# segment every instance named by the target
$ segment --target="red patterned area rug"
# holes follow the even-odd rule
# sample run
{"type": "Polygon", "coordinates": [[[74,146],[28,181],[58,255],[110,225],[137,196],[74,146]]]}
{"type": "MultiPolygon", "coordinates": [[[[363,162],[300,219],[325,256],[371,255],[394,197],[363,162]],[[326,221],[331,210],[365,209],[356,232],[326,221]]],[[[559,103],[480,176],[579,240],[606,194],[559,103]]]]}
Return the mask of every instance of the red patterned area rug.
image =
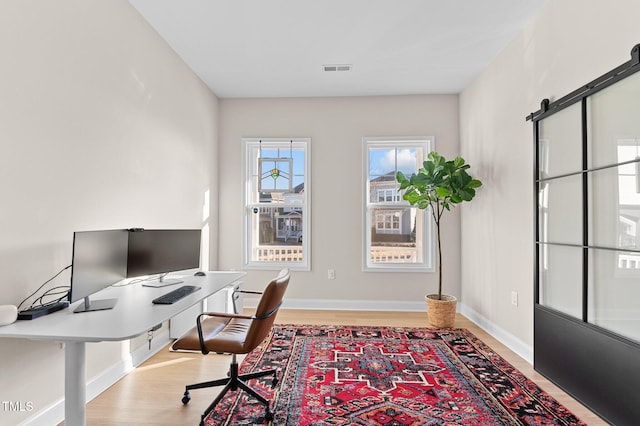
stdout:
{"type": "MultiPolygon", "coordinates": [[[[303,326],[286,325],[275,327],[271,336],[263,345],[248,355],[241,364],[241,373],[276,367],[281,371],[281,380],[275,391],[271,389],[270,378],[250,381],[250,385],[273,401],[275,416],[272,425],[416,426],[421,425],[586,425],[467,330],[414,328],[347,326],[303,326]]],[[[243,392],[230,392],[206,420],[206,425],[252,425],[264,423],[264,408],[243,392]]]]}

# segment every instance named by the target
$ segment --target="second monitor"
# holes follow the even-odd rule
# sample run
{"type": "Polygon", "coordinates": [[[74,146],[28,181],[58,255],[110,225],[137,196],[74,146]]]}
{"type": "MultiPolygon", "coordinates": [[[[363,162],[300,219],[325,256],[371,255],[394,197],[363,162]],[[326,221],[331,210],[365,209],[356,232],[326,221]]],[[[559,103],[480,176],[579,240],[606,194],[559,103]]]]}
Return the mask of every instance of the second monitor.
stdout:
{"type": "Polygon", "coordinates": [[[110,309],[115,306],[117,299],[106,299],[92,300],[89,296],[125,278],[127,267],[127,256],[128,234],[126,229],[112,230],[74,232],[72,261],[71,284],[69,295],[69,302],[72,303],[78,300],[84,299],[84,303],[80,304],[74,312],[84,312],[110,309]]]}
{"type": "Polygon", "coordinates": [[[165,275],[171,272],[188,269],[199,268],[200,260],[201,230],[197,229],[180,230],[138,230],[129,232],[127,267],[127,277],[134,277],[154,275],[160,274],[159,279],[147,281],[142,285],[158,287],[180,283],[182,280],[166,279],[165,275]]]}

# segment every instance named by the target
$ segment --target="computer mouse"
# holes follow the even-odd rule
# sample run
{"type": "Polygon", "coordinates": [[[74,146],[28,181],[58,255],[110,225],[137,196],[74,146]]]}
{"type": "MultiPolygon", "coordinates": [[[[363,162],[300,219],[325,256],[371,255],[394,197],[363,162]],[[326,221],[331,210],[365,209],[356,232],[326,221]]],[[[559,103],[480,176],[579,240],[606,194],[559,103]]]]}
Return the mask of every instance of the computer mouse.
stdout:
{"type": "Polygon", "coordinates": [[[200,271],[197,272],[193,275],[196,276],[206,276],[206,274],[204,272],[200,271]]]}

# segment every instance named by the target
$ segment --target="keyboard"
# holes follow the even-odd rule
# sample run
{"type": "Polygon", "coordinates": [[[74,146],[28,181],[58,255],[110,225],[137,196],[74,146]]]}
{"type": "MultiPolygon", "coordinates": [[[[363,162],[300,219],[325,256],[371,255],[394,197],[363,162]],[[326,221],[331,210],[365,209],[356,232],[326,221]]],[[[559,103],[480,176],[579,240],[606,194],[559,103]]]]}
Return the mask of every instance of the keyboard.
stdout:
{"type": "Polygon", "coordinates": [[[184,285],[160,296],[152,300],[152,304],[172,304],[178,301],[192,293],[202,288],[198,286],[184,285]]]}

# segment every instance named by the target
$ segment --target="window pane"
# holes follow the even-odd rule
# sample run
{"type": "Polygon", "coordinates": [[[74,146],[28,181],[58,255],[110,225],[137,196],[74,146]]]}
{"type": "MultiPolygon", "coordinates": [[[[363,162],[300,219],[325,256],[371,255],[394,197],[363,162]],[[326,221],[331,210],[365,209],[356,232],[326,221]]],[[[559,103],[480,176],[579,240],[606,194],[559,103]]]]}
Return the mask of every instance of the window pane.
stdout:
{"type": "Polygon", "coordinates": [[[582,134],[575,129],[581,129],[581,104],[577,103],[549,117],[545,118],[539,122],[539,163],[540,167],[539,174],[540,178],[552,177],[582,170],[582,134]]]}
{"type": "Polygon", "coordinates": [[[251,203],[263,203],[304,202],[305,156],[305,149],[298,143],[294,142],[292,147],[289,143],[282,142],[279,148],[273,148],[274,143],[261,143],[253,144],[251,148],[250,185],[251,203]]]}
{"type": "Polygon", "coordinates": [[[589,158],[591,168],[613,165],[619,162],[621,141],[626,140],[628,159],[633,159],[640,156],[640,121],[637,113],[638,109],[637,102],[640,97],[640,74],[636,73],[599,92],[594,94],[588,98],[588,119],[590,126],[588,133],[590,153],[589,158]]]}
{"type": "Polygon", "coordinates": [[[635,164],[602,169],[589,174],[589,184],[591,189],[590,210],[590,244],[595,246],[633,250],[640,250],[640,191],[635,173],[635,164]],[[629,175],[630,170],[634,175],[629,175]]]}
{"type": "Polygon", "coordinates": [[[259,187],[261,192],[292,192],[292,164],[293,160],[290,158],[259,158],[259,187]]]}
{"type": "Polygon", "coordinates": [[[640,309],[637,302],[637,290],[640,277],[640,255],[631,253],[627,254],[616,250],[603,250],[591,249],[590,254],[590,288],[589,322],[640,342],[640,309]]]}
{"type": "Polygon", "coordinates": [[[540,234],[538,239],[543,242],[549,242],[573,244],[582,244],[582,175],[574,175],[566,177],[545,181],[540,184],[539,205],[540,234]]]}
{"type": "Polygon", "coordinates": [[[369,199],[371,203],[382,202],[397,202],[402,201],[401,194],[397,193],[398,185],[396,179],[397,172],[400,171],[408,176],[416,172],[422,165],[424,157],[424,149],[420,147],[380,147],[380,148],[369,148],[369,181],[370,195],[369,199]]]}
{"type": "Polygon", "coordinates": [[[303,240],[303,219],[302,208],[283,208],[262,206],[256,207],[251,210],[251,236],[252,246],[251,261],[270,262],[301,262],[303,258],[302,244],[303,240]]]}
{"type": "Polygon", "coordinates": [[[369,264],[415,264],[424,262],[424,250],[423,243],[415,237],[424,233],[423,227],[424,222],[423,218],[424,212],[416,208],[407,207],[403,208],[374,208],[370,210],[371,236],[371,246],[369,256],[369,264]]]}
{"type": "Polygon", "coordinates": [[[400,171],[409,175],[416,172],[422,165],[425,156],[424,151],[421,147],[382,147],[380,148],[370,148],[369,153],[369,174],[372,176],[381,176],[400,171]]]}
{"type": "Polygon", "coordinates": [[[539,278],[540,304],[554,309],[577,318],[582,318],[582,274],[578,273],[582,270],[582,248],[539,244],[540,253],[539,278]]]}
{"type": "Polygon", "coordinates": [[[390,202],[394,200],[393,193],[397,192],[396,173],[396,148],[371,148],[369,151],[369,182],[370,194],[369,201],[373,203],[379,203],[390,202]]]}

